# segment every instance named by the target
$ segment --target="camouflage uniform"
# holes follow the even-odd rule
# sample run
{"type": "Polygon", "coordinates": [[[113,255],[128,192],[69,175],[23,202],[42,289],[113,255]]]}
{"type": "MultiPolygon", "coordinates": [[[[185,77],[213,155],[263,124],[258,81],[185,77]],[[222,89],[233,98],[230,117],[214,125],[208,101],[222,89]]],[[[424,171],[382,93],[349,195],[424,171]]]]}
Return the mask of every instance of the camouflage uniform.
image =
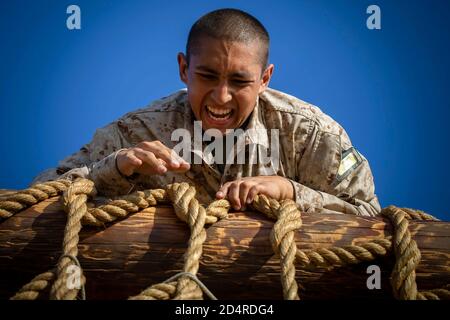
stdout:
{"type": "Polygon", "coordinates": [[[159,140],[169,148],[173,148],[179,141],[171,141],[171,133],[178,128],[188,129],[194,139],[193,129],[195,118],[192,112],[184,89],[160,100],[155,101],[145,108],[129,113],[103,128],[97,130],[91,142],[83,147],[76,153],[61,161],[58,167],[41,173],[33,182],[55,179],[62,176],[72,178],[80,176],[92,179],[100,193],[109,196],[125,194],[137,189],[160,188],[170,183],[186,181],[196,185],[200,201],[209,202],[215,197],[215,193],[224,182],[247,176],[276,175],[286,177],[294,186],[296,202],[302,211],[310,213],[345,213],[368,216],[377,215],[380,211],[380,205],[374,191],[374,181],[368,162],[360,153],[353,148],[348,136],[342,127],[318,108],[294,97],[269,88],[259,96],[256,106],[246,123],[246,129],[279,129],[280,159],[277,171],[273,171],[273,166],[259,163],[261,146],[266,146],[271,137],[260,130],[245,139],[245,143],[257,146],[246,150],[246,161],[250,158],[257,159],[255,165],[248,162],[241,164],[228,164],[223,168],[205,159],[199,164],[191,164],[191,169],[185,173],[168,172],[164,175],[139,175],[129,178],[122,176],[116,167],[115,158],[119,150],[135,146],[138,142],[159,140]]]}

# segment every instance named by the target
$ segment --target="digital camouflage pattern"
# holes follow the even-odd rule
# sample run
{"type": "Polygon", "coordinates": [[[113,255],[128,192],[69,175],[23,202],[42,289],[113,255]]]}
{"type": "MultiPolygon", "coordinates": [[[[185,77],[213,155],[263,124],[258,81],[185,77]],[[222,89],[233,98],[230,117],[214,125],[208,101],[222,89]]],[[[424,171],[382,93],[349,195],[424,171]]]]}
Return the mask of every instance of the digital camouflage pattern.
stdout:
{"type": "Polygon", "coordinates": [[[36,177],[33,183],[52,179],[84,177],[93,180],[100,194],[113,196],[150,188],[163,188],[169,183],[186,181],[197,186],[199,200],[205,203],[212,201],[221,184],[242,177],[264,175],[277,175],[285,177],[291,181],[295,190],[296,202],[301,210],[308,213],[344,213],[367,216],[376,216],[381,210],[375,191],[373,176],[367,159],[354,149],[346,132],[339,124],[316,107],[297,98],[273,89],[266,89],[259,97],[254,110],[249,118],[245,129],[267,129],[269,134],[264,130],[254,130],[252,135],[246,137],[245,144],[252,147],[246,149],[245,164],[228,164],[222,167],[203,157],[199,164],[191,164],[191,169],[185,173],[174,173],[169,171],[162,176],[156,175],[139,175],[127,179],[116,170],[115,157],[120,149],[134,147],[138,142],[159,140],[171,149],[180,142],[171,140],[171,134],[175,129],[184,128],[191,133],[192,144],[194,137],[194,117],[187,98],[187,91],[184,89],[162,99],[155,101],[145,108],[128,113],[105,127],[97,130],[91,142],[72,155],[59,162],[59,167],[47,170],[36,177]],[[271,139],[270,129],[279,129],[279,164],[276,173],[273,165],[260,163],[261,153],[271,139]],[[252,165],[250,159],[255,159],[252,165]]]}

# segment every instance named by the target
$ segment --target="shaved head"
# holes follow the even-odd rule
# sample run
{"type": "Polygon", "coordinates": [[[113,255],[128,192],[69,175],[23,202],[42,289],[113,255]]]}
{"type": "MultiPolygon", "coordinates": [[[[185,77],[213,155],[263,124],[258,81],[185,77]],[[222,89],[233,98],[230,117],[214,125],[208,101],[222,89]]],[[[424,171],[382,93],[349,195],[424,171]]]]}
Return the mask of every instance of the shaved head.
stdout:
{"type": "Polygon", "coordinates": [[[240,10],[234,9],[220,9],[211,12],[203,16],[194,23],[190,30],[186,47],[186,55],[187,63],[189,64],[190,55],[195,54],[199,47],[200,40],[205,37],[210,37],[216,39],[249,44],[258,41],[260,45],[259,61],[263,69],[267,66],[269,51],[269,34],[263,25],[255,18],[249,14],[240,10]]]}

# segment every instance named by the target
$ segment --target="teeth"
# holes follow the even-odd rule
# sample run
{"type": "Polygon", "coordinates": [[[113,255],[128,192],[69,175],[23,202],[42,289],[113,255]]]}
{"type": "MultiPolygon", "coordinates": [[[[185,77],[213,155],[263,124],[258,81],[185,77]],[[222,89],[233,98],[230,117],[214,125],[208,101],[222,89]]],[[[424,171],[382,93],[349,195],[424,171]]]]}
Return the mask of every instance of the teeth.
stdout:
{"type": "Polygon", "coordinates": [[[229,115],[232,111],[232,109],[222,109],[211,107],[207,105],[206,107],[208,111],[214,115],[219,116],[224,116],[229,115]]]}

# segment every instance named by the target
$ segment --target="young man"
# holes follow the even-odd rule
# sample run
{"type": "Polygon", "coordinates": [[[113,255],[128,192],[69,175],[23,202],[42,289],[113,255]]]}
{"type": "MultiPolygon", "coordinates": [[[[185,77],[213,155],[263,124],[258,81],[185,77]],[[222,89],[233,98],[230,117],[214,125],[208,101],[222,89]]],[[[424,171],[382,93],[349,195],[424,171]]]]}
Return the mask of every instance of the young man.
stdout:
{"type": "MultiPolygon", "coordinates": [[[[374,181],[368,162],[352,145],[344,129],[318,108],[301,100],[268,87],[274,68],[272,64],[268,65],[269,35],[261,23],[246,13],[233,9],[223,9],[211,12],[200,18],[190,29],[185,55],[178,53],[179,75],[188,88],[154,102],[145,108],[127,114],[118,120],[97,131],[92,141],[76,153],[60,162],[58,168],[48,170],[36,178],[34,182],[64,177],[69,178],[86,177],[94,181],[99,192],[109,196],[129,193],[134,190],[163,187],[169,183],[185,181],[196,185],[199,199],[207,203],[215,198],[228,198],[235,210],[244,210],[257,193],[278,199],[294,199],[302,211],[314,213],[345,213],[373,216],[380,212],[380,206],[374,191],[374,181]],[[214,131],[217,141],[229,136],[232,129],[245,129],[245,135],[237,134],[238,141],[244,146],[225,149],[236,151],[234,156],[229,156],[225,165],[211,160],[211,153],[193,152],[194,158],[201,161],[186,161],[172,151],[178,144],[171,135],[179,128],[188,134],[188,143],[195,144],[196,126],[199,122],[194,121],[201,121],[200,135],[214,131]],[[270,161],[263,161],[269,144],[273,146],[270,161]],[[244,161],[235,161],[242,154],[244,161]]],[[[208,144],[203,143],[202,148],[208,148],[208,144]]],[[[223,153],[216,148],[216,154],[223,153]]]]}

